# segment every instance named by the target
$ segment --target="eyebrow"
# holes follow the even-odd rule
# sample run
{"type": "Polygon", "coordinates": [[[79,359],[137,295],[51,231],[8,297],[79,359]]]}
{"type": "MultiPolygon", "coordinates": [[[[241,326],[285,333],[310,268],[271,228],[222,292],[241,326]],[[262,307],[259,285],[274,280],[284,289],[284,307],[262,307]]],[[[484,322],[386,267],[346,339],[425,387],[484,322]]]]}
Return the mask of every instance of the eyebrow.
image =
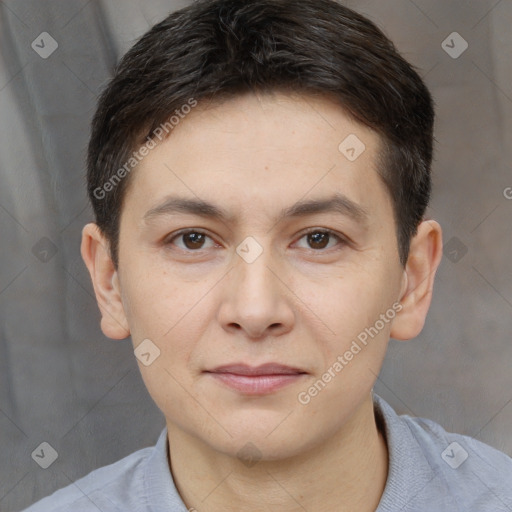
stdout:
{"type": "MultiPolygon", "coordinates": [[[[325,213],[336,213],[348,217],[361,224],[365,224],[369,218],[369,214],[367,210],[341,193],[336,193],[326,198],[307,200],[302,200],[289,207],[282,209],[277,217],[276,223],[286,218],[301,217],[314,214],[325,213]]],[[[158,217],[182,213],[218,220],[225,223],[233,221],[235,217],[225,210],[215,204],[199,199],[187,198],[176,196],[168,196],[162,203],[152,208],[145,213],[143,218],[147,223],[158,217]]]]}

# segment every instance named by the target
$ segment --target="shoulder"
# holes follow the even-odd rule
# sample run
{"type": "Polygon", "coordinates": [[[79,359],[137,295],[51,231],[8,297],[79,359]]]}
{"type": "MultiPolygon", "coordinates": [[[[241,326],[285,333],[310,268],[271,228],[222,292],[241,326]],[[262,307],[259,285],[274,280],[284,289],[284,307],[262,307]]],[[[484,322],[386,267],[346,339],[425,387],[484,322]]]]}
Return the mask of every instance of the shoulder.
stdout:
{"type": "Polygon", "coordinates": [[[453,469],[461,469],[460,474],[465,472],[464,467],[477,469],[484,475],[492,472],[493,481],[499,474],[503,477],[508,485],[512,485],[512,458],[500,451],[474,438],[464,435],[446,431],[442,426],[431,420],[424,418],[400,416],[409,429],[429,460],[442,468],[443,472],[453,475],[453,469]]]}
{"type": "Polygon", "coordinates": [[[468,436],[449,432],[432,420],[404,415],[398,415],[388,403],[378,396],[374,394],[374,408],[378,425],[385,435],[388,447],[389,460],[387,481],[378,512],[393,512],[397,510],[421,512],[431,511],[444,512],[462,511],[467,512],[487,512],[512,511],[512,458],[484,443],[468,436]]]}
{"type": "Polygon", "coordinates": [[[449,432],[432,420],[403,415],[399,417],[411,433],[412,437],[435,474],[436,487],[443,490],[458,504],[464,503],[465,510],[493,511],[502,510],[512,510],[512,458],[500,451],[476,439],[465,435],[449,432]]]}
{"type": "Polygon", "coordinates": [[[24,512],[90,512],[94,511],[111,512],[125,510],[134,510],[138,508],[136,500],[144,494],[142,488],[144,480],[143,475],[146,463],[148,459],[154,451],[154,447],[149,447],[137,451],[114,463],[95,470],[71,484],[57,491],[27,508],[24,512]]]}

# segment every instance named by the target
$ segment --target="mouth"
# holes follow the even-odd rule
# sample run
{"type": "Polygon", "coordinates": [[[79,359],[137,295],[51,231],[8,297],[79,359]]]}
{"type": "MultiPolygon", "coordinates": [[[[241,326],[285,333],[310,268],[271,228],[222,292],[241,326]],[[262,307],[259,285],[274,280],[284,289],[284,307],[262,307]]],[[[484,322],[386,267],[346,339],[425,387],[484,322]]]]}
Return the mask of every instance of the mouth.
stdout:
{"type": "Polygon", "coordinates": [[[308,373],[303,370],[278,363],[269,363],[262,365],[253,367],[245,364],[238,363],[218,367],[204,372],[213,378],[222,385],[239,392],[243,394],[252,395],[262,395],[274,392],[286,386],[299,381],[308,373]]]}

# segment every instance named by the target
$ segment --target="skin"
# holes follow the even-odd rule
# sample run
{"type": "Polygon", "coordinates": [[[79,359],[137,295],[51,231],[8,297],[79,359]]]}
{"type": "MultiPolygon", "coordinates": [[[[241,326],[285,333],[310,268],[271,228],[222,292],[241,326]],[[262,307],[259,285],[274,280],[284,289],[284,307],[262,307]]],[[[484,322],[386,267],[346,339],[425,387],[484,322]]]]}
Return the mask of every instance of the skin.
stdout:
{"type": "Polygon", "coordinates": [[[260,95],[248,94],[205,108],[199,105],[136,167],[123,204],[119,245],[119,269],[114,268],[105,238],[93,222],[84,226],[81,251],[90,273],[102,317],[101,324],[104,335],[117,340],[131,336],[135,348],[145,339],[150,339],[161,352],[151,365],[138,364],[147,389],[165,416],[169,434],[169,452],[173,479],[186,505],[205,512],[233,510],[375,511],[387,479],[388,455],[385,439],[375,423],[371,392],[384,358],[389,336],[405,341],[420,334],[431,300],[434,276],[442,255],[441,226],[431,219],[420,223],[405,268],[400,264],[391,199],[375,168],[380,136],[354,120],[326,97],[277,93],[260,95]],[[226,387],[203,371],[237,361],[254,366],[272,361],[300,368],[307,373],[285,387],[265,395],[250,396],[226,387]],[[371,326],[396,303],[401,303],[402,310],[305,406],[296,398],[323,375],[364,329],[371,326]],[[343,194],[368,212],[364,223],[332,211],[276,220],[280,212],[300,200],[330,197],[335,191],[343,194]],[[146,222],[143,215],[171,194],[206,200],[226,209],[233,218],[223,221],[185,213],[163,215],[146,222]],[[349,161],[337,148],[349,134],[356,134],[367,148],[355,161],[349,161]],[[250,264],[235,252],[240,243],[250,235],[264,251],[250,264]],[[329,229],[348,240],[308,238],[304,231],[329,229]],[[251,465],[238,454],[250,442],[260,460],[251,465]],[[196,228],[208,234],[202,240],[176,235],[183,228],[196,228]]]}

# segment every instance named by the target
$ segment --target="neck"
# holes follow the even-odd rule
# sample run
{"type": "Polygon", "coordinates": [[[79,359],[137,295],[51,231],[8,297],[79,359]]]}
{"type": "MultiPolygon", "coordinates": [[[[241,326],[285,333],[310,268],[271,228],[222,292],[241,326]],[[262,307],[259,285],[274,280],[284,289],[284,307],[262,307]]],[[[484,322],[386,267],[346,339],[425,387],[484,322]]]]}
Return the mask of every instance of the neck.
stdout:
{"type": "Polygon", "coordinates": [[[375,512],[386,484],[388,465],[388,453],[384,435],[379,431],[375,422],[372,399],[370,395],[343,428],[308,451],[284,460],[260,461],[249,467],[241,463],[239,459],[217,451],[168,422],[169,446],[172,473],[175,484],[185,504],[191,509],[200,512],[224,512],[232,510],[256,511],[277,510],[281,512],[296,511],[300,508],[311,511],[321,510],[327,512],[357,510],[361,512],[375,512]]]}

